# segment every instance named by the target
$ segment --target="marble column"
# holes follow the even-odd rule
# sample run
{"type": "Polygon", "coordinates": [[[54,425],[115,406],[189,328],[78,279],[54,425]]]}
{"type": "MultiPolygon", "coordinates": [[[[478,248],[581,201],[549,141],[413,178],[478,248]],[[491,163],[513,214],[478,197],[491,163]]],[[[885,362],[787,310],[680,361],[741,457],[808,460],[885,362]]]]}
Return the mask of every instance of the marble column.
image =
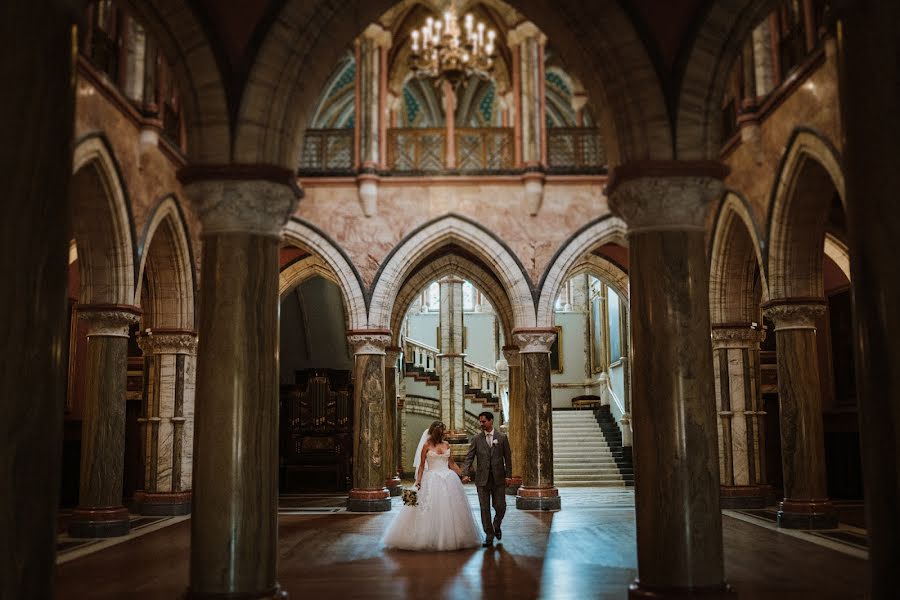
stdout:
{"type": "Polygon", "coordinates": [[[837,514],[827,494],[827,481],[825,463],[824,430],[816,336],[816,319],[825,313],[825,302],[808,299],[775,299],[764,306],[766,316],[774,322],[776,336],[778,384],[784,489],[784,500],[779,503],[778,523],[781,527],[807,529],[837,527],[837,514]]]}
{"type": "Polygon", "coordinates": [[[181,515],[190,514],[193,447],[193,426],[197,337],[195,332],[157,329],[138,338],[138,343],[144,353],[145,367],[145,400],[141,418],[145,469],[144,489],[135,493],[135,500],[141,515],[181,515]]]}
{"type": "Polygon", "coordinates": [[[522,359],[517,346],[508,345],[502,348],[503,355],[508,364],[509,422],[509,438],[512,456],[512,476],[507,483],[507,494],[515,495],[522,484],[522,475],[524,471],[525,457],[525,410],[523,394],[524,388],[522,369],[522,359]]]}
{"type": "Polygon", "coordinates": [[[203,227],[201,296],[196,385],[190,579],[188,598],[286,598],[276,579],[277,560],[278,370],[279,328],[279,250],[282,227],[295,209],[299,193],[288,170],[227,167],[215,168],[189,167],[178,173],[199,213],[203,227]],[[214,178],[231,168],[239,179],[223,180],[214,178]]]}
{"type": "Polygon", "coordinates": [[[126,535],[130,529],[129,510],[122,505],[123,489],[128,338],[130,325],[139,321],[139,308],[114,305],[84,305],[77,308],[79,317],[87,323],[87,340],[85,370],[85,399],[82,426],[79,505],[73,512],[68,528],[71,537],[109,537],[126,535]]]}
{"type": "Polygon", "coordinates": [[[45,2],[5,2],[0,5],[0,19],[8,25],[0,39],[0,80],[11,83],[0,96],[0,125],[6,142],[0,145],[0,164],[6,200],[0,204],[0,272],[5,291],[0,296],[0,331],[4,340],[0,373],[0,439],[4,447],[0,455],[0,578],[0,598],[54,598],[56,532],[66,386],[66,350],[68,339],[66,295],[71,168],[75,96],[73,75],[73,27],[79,17],[77,3],[45,2]]]}
{"type": "Polygon", "coordinates": [[[513,74],[516,93],[516,121],[517,161],[525,170],[523,180],[530,215],[537,215],[543,200],[544,172],[546,165],[545,87],[544,56],[546,37],[533,23],[526,21],[508,33],[508,44],[513,52],[513,74]]]}
{"type": "Polygon", "coordinates": [[[717,163],[652,162],[627,164],[617,168],[610,191],[610,209],[628,225],[631,288],[630,305],[633,354],[632,405],[638,568],[638,578],[630,587],[630,598],[670,598],[699,594],[713,598],[732,595],[724,580],[722,529],[719,501],[720,488],[717,452],[715,397],[710,336],[707,265],[704,227],[711,202],[719,197],[726,168],[717,163]]]}
{"type": "Polygon", "coordinates": [[[397,365],[402,349],[396,346],[390,346],[385,349],[385,396],[384,400],[385,406],[384,462],[385,468],[385,484],[391,496],[399,496],[402,491],[402,486],[398,468],[399,458],[398,452],[399,448],[399,427],[397,401],[397,365]]]}
{"type": "Polygon", "coordinates": [[[900,16],[900,4],[893,2],[843,2],[843,11],[836,11],[840,21],[840,104],[845,141],[842,163],[845,171],[854,319],[854,346],[861,435],[861,444],[871,576],[871,598],[886,599],[896,596],[896,567],[900,549],[900,379],[897,375],[900,364],[900,280],[896,275],[896,247],[900,234],[900,213],[897,209],[895,194],[884,191],[900,189],[900,146],[896,143],[900,133],[900,73],[897,68],[900,44],[896,31],[900,16]]]}
{"type": "Polygon", "coordinates": [[[390,330],[350,330],[347,336],[354,355],[353,379],[354,383],[353,462],[353,485],[347,501],[347,509],[352,512],[380,512],[389,511],[391,507],[390,494],[385,485],[385,459],[384,448],[385,426],[385,349],[391,342],[390,330]]]}
{"type": "Polygon", "coordinates": [[[766,484],[765,461],[765,413],[763,409],[760,388],[759,354],[764,332],[746,325],[721,324],[712,326],[712,340],[717,411],[719,418],[719,453],[722,508],[761,508],[766,506],[772,488],[766,484]]]}
{"type": "Polygon", "coordinates": [[[363,211],[366,216],[373,216],[377,211],[378,186],[379,180],[376,170],[386,165],[385,142],[388,115],[386,107],[387,97],[387,54],[391,46],[391,33],[377,24],[370,24],[355,42],[357,71],[356,78],[356,163],[359,173],[357,180],[359,197],[363,211]]]}
{"type": "Polygon", "coordinates": [[[553,482],[552,410],[549,355],[551,346],[556,337],[556,329],[515,329],[512,334],[518,346],[522,365],[524,420],[524,462],[522,466],[522,482],[516,498],[516,508],[526,510],[560,510],[561,502],[558,491],[553,482]]]}
{"type": "Polygon", "coordinates": [[[463,279],[449,276],[439,280],[440,302],[440,332],[439,347],[441,353],[437,355],[440,392],[441,419],[447,428],[447,436],[455,457],[463,457],[468,448],[468,440],[465,428],[465,409],[464,405],[465,383],[465,369],[463,307],[463,279]]]}

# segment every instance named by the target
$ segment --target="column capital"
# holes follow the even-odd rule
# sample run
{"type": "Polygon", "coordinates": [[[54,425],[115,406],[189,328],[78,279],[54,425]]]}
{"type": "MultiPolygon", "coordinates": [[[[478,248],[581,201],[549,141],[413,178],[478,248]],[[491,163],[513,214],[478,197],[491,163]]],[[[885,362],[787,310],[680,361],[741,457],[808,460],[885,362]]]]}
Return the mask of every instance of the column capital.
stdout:
{"type": "Polygon", "coordinates": [[[385,350],[392,342],[390,330],[378,329],[372,329],[370,330],[351,330],[347,332],[348,342],[351,346],[354,355],[386,355],[385,350]]]}
{"type": "Polygon", "coordinates": [[[534,39],[541,44],[546,44],[547,38],[545,34],[531,21],[525,21],[520,24],[514,29],[507,34],[507,41],[509,46],[512,47],[519,45],[529,40],[534,39]]]}
{"type": "Polygon", "coordinates": [[[196,206],[202,225],[203,236],[230,233],[243,233],[280,238],[283,227],[296,208],[302,193],[296,184],[261,177],[239,178],[243,172],[239,170],[234,178],[194,178],[191,174],[180,176],[185,183],[185,190],[196,206]]]}
{"type": "Polygon", "coordinates": [[[743,325],[737,324],[721,324],[712,326],[711,331],[712,345],[714,349],[721,348],[750,348],[757,347],[765,338],[765,330],[761,328],[754,328],[747,324],[743,325]]]}
{"type": "Polygon", "coordinates": [[[364,41],[371,41],[375,47],[379,47],[390,48],[392,44],[392,36],[391,32],[385,29],[380,25],[376,23],[372,23],[365,29],[361,35],[357,38],[356,43],[358,44],[364,41]]]}
{"type": "Polygon", "coordinates": [[[521,366],[521,359],[519,349],[519,347],[514,345],[507,345],[502,347],[502,354],[510,367],[514,367],[521,366]]]}
{"type": "Polygon", "coordinates": [[[790,330],[816,329],[816,319],[826,313],[825,299],[807,298],[796,298],[794,299],[782,299],[770,301],[763,305],[764,314],[775,323],[775,331],[790,330]]]}
{"type": "Polygon", "coordinates": [[[443,277],[438,280],[439,285],[442,284],[464,284],[465,280],[457,276],[453,275],[448,275],[443,277]]]}
{"type": "Polygon", "coordinates": [[[190,331],[181,331],[149,330],[137,338],[137,343],[145,355],[179,354],[196,355],[197,349],[197,333],[190,331]]]}
{"type": "Polygon", "coordinates": [[[77,306],[78,317],[88,325],[87,336],[120,337],[129,337],[129,329],[132,324],[139,322],[142,311],[138,306],[93,304],[94,305],[81,305],[77,306]]]}
{"type": "Polygon", "coordinates": [[[607,192],[611,212],[626,222],[629,234],[657,230],[704,230],[711,202],[720,196],[724,189],[724,178],[729,170],[722,163],[711,161],[640,161],[625,164],[615,168],[607,192]]]}
{"type": "Polygon", "coordinates": [[[396,363],[402,351],[402,348],[398,346],[387,346],[385,349],[385,355],[386,365],[393,367],[396,363]]]}
{"type": "Polygon", "coordinates": [[[513,330],[513,337],[517,344],[519,349],[519,354],[534,353],[549,353],[552,345],[556,338],[556,329],[532,328],[520,328],[513,330]]]}

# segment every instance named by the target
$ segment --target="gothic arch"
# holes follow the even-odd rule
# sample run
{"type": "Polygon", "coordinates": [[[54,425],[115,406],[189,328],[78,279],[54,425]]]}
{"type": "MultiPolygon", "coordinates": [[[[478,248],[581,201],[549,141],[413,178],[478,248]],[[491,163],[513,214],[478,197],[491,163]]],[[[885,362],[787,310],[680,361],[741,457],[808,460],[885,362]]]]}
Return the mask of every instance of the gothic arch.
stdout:
{"type": "Polygon", "coordinates": [[[715,324],[760,322],[760,305],[769,299],[765,272],[763,266],[762,248],[758,234],[758,228],[745,202],[735,192],[727,192],[720,209],[714,230],[710,266],[710,282],[709,289],[711,322],[715,324]]]}
{"type": "Polygon", "coordinates": [[[455,254],[448,254],[430,262],[405,281],[397,296],[391,317],[391,330],[395,343],[399,342],[399,330],[407,310],[421,290],[432,281],[448,275],[455,275],[469,280],[486,295],[495,310],[504,333],[505,339],[510,340],[514,324],[514,313],[507,294],[497,279],[475,262],[455,254]]]}
{"type": "Polygon", "coordinates": [[[537,313],[537,327],[550,327],[553,322],[553,310],[554,302],[562,286],[571,275],[572,269],[592,249],[606,242],[621,241],[624,245],[626,226],[620,219],[607,215],[585,226],[573,235],[559,249],[544,274],[539,287],[540,291],[537,313]]]}
{"type": "Polygon", "coordinates": [[[833,196],[836,192],[845,208],[845,185],[839,157],[834,147],[827,139],[808,129],[798,129],[793,133],[781,163],[773,186],[769,217],[767,269],[770,297],[774,299],[794,297],[821,297],[823,293],[822,263],[825,241],[825,226],[833,196]]]}
{"type": "MultiPolygon", "coordinates": [[[[269,163],[294,168],[299,164],[304,133],[315,107],[315,99],[331,74],[331,69],[355,37],[394,4],[396,0],[375,0],[338,2],[287,0],[262,42],[249,76],[236,123],[234,160],[243,163],[269,163]]],[[[656,70],[633,23],[616,0],[597,0],[587,3],[576,0],[520,0],[515,7],[540,27],[565,61],[584,84],[595,106],[600,107],[599,121],[612,165],[628,159],[669,159],[673,148],[667,107],[656,70]]]]}
{"type": "Polygon", "coordinates": [[[101,135],[92,134],[78,141],[74,151],[71,189],[72,230],[76,243],[81,285],[79,302],[83,304],[108,304],[131,305],[134,297],[135,281],[135,258],[134,229],[130,209],[130,204],[118,164],[107,142],[101,135]]]}
{"type": "Polygon", "coordinates": [[[454,245],[458,246],[481,262],[501,284],[509,299],[513,314],[514,327],[533,327],[535,322],[534,311],[534,301],[528,277],[522,265],[509,249],[490,232],[471,221],[457,215],[448,215],[421,227],[413,232],[394,249],[382,265],[374,280],[369,310],[369,328],[388,328],[400,292],[406,281],[426,257],[443,247],[454,245]]]}
{"type": "Polygon", "coordinates": [[[694,34],[692,43],[683,57],[684,63],[677,99],[675,119],[675,158],[679,160],[718,160],[721,147],[721,103],[730,69],[739,55],[743,43],[751,34],[753,27],[765,16],[775,0],[719,0],[705,3],[706,12],[694,34]]]}
{"type": "Polygon", "coordinates": [[[610,260],[592,253],[588,253],[572,267],[566,279],[570,279],[578,275],[587,274],[595,276],[615,291],[625,304],[626,311],[629,300],[629,280],[627,272],[610,260]]]}
{"type": "Polygon", "coordinates": [[[288,274],[290,267],[282,272],[280,287],[282,293],[288,289],[283,287],[284,277],[296,277],[298,282],[313,275],[305,272],[307,268],[316,270],[313,274],[329,273],[326,278],[336,283],[341,290],[344,299],[348,325],[348,329],[364,329],[367,321],[367,304],[361,277],[346,255],[334,242],[318,229],[302,220],[295,217],[288,221],[283,230],[284,240],[306,250],[318,258],[319,262],[311,261],[302,265],[298,265],[288,274]]]}
{"type": "Polygon", "coordinates": [[[153,211],[145,227],[140,252],[139,274],[133,303],[144,308],[144,327],[187,330],[193,330],[195,326],[195,278],[193,258],[187,228],[175,197],[169,194],[159,202],[153,211]],[[144,279],[148,282],[147,296],[148,306],[141,302],[144,279]]]}

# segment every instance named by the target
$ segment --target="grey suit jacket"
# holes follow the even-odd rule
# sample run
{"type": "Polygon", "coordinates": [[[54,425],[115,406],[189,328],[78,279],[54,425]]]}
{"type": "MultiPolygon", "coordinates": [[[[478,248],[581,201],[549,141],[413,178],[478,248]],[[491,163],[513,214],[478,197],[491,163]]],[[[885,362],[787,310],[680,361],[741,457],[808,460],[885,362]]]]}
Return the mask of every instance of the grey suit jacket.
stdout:
{"type": "Polygon", "coordinates": [[[474,480],[477,486],[484,486],[488,484],[489,474],[493,472],[495,486],[505,485],[505,479],[512,476],[512,470],[511,451],[508,438],[505,434],[495,429],[493,433],[495,443],[492,447],[487,444],[486,436],[483,431],[476,434],[470,439],[470,444],[465,461],[461,470],[463,475],[470,475],[473,463],[475,463],[475,475],[474,480]]]}

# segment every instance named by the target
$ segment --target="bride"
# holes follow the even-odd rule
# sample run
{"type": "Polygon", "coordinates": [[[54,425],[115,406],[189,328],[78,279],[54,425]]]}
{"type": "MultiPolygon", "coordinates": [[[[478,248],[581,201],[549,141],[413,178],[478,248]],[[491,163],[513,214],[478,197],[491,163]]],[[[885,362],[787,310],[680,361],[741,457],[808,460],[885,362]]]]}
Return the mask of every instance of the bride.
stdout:
{"type": "Polygon", "coordinates": [[[388,548],[411,550],[429,550],[446,551],[479,546],[482,541],[482,534],[475,521],[463,486],[459,478],[460,470],[452,458],[449,444],[443,440],[445,425],[436,420],[423,435],[417,449],[414,465],[416,472],[416,486],[419,490],[417,506],[403,506],[384,536],[384,545],[388,548]]]}

